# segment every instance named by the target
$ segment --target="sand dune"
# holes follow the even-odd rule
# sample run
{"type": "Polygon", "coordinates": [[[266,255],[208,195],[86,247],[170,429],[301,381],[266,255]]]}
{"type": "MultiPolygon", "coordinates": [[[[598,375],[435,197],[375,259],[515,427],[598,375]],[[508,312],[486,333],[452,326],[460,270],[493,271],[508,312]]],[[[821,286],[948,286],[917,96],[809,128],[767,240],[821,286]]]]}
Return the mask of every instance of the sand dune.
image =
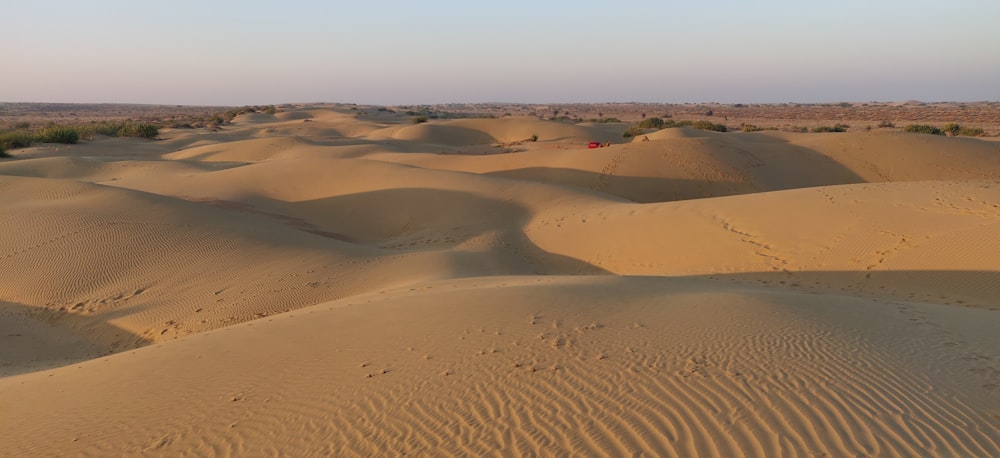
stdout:
{"type": "Polygon", "coordinates": [[[674,128],[648,134],[649,141],[624,139],[621,125],[576,125],[525,118],[431,120],[418,125],[400,113],[311,104],[269,114],[242,115],[221,130],[167,130],[157,142],[115,139],[17,150],[0,168],[0,452],[2,456],[106,455],[355,455],[938,456],[1000,456],[1000,451],[1000,161],[994,142],[913,134],[717,133],[674,128]],[[591,140],[613,145],[588,150],[591,140]]]}

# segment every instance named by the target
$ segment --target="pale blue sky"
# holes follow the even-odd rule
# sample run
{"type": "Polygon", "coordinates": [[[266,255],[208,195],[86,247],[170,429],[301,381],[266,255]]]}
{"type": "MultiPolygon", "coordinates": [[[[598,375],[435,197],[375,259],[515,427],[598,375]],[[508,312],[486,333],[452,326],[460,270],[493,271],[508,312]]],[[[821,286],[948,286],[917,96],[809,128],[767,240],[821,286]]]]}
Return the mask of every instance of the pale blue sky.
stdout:
{"type": "Polygon", "coordinates": [[[728,103],[872,101],[1000,101],[1000,0],[844,0],[817,2],[805,0],[717,1],[634,0],[627,2],[516,0],[488,2],[462,1],[280,1],[0,0],[1,40],[0,101],[73,102],[114,102],[235,105],[292,102],[347,102],[377,104],[464,102],[717,102],[728,103]]]}

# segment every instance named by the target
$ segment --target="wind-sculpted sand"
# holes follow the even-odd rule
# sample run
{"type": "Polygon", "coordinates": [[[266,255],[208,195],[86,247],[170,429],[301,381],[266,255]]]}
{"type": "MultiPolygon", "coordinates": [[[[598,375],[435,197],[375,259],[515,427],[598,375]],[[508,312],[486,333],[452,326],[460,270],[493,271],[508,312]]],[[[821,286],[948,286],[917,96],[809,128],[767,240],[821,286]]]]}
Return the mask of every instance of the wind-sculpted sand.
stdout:
{"type": "Polygon", "coordinates": [[[166,129],[159,140],[111,139],[17,150],[0,168],[0,456],[270,455],[597,456],[1000,456],[1000,181],[1000,150],[994,141],[887,132],[800,134],[782,132],[720,133],[671,128],[632,140],[621,137],[625,125],[571,124],[527,118],[433,120],[419,125],[391,112],[360,115],[346,106],[316,105],[241,116],[221,130],[166,129]],[[587,149],[588,141],[611,142],[610,147],[587,149]]]}

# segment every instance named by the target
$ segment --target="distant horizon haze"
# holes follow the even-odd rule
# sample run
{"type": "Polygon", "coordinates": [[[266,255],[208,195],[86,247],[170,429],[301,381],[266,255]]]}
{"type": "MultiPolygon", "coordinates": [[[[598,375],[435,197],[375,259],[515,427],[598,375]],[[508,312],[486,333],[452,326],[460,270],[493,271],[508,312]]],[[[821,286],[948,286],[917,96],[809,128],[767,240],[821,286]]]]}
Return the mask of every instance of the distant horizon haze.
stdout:
{"type": "Polygon", "coordinates": [[[458,103],[818,103],[883,101],[968,102],[1000,100],[1000,54],[990,51],[1000,40],[1000,1],[958,0],[944,4],[925,0],[872,2],[849,0],[823,5],[785,0],[750,3],[727,0],[707,4],[638,0],[625,7],[594,1],[531,2],[520,0],[489,4],[448,1],[409,2],[390,0],[378,3],[289,1],[278,4],[224,0],[208,4],[187,0],[155,5],[121,0],[86,1],[6,1],[0,8],[3,17],[31,19],[9,21],[0,49],[10,65],[0,72],[0,100],[13,102],[178,104],[227,106],[327,102],[390,105],[458,103]]]}

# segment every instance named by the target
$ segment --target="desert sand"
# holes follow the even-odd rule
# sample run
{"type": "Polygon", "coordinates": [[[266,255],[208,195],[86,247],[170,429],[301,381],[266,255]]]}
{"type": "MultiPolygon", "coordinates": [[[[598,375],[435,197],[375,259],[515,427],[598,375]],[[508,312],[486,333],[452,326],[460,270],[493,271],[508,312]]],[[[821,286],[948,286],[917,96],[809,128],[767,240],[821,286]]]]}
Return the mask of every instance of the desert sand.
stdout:
{"type": "Polygon", "coordinates": [[[403,114],[319,104],[240,116],[223,129],[166,129],[157,140],[103,138],[75,145],[43,145],[15,151],[0,167],[0,456],[397,456],[1000,456],[1000,142],[881,131],[836,133],[715,133],[679,127],[623,139],[624,125],[553,122],[530,117],[437,120],[415,125],[403,114]],[[610,142],[611,147],[587,149],[589,141],[610,142]]]}

